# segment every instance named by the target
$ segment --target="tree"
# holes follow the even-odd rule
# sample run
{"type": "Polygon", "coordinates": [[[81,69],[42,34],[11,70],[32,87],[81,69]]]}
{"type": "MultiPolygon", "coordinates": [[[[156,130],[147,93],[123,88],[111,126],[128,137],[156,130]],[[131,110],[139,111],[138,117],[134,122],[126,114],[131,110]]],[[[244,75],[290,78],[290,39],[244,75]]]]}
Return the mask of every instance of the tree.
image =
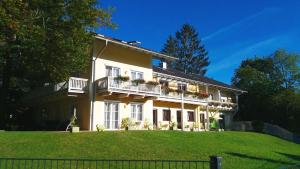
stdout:
{"type": "Polygon", "coordinates": [[[171,67],[182,71],[189,74],[195,74],[199,75],[204,76],[206,72],[206,67],[209,65],[208,54],[204,46],[201,41],[197,32],[193,26],[189,24],[184,24],[180,30],[181,31],[177,31],[175,37],[171,36],[168,38],[161,52],[178,58],[179,59],[170,65],[171,67]]]}
{"type": "Polygon", "coordinates": [[[300,118],[299,111],[300,113],[299,99],[300,101],[300,95],[297,91],[297,83],[299,80],[298,72],[299,68],[297,59],[298,55],[288,53],[283,50],[277,50],[271,56],[258,58],[248,59],[242,62],[240,66],[236,71],[232,80],[233,85],[234,85],[249,92],[240,96],[239,103],[240,110],[237,115],[239,120],[259,120],[279,125],[286,128],[300,133],[300,126],[299,122],[300,118]]]}
{"type": "Polygon", "coordinates": [[[15,93],[20,93],[28,91],[32,88],[41,86],[45,83],[53,83],[65,80],[72,74],[85,71],[90,59],[90,49],[94,34],[92,31],[101,27],[112,27],[116,26],[111,22],[111,9],[105,9],[101,8],[96,0],[84,0],[80,1],[70,0],[60,0],[56,1],[52,0],[47,1],[41,0],[32,1],[28,0],[19,1],[11,0],[4,0],[0,2],[0,53],[2,86],[1,95],[1,119],[0,124],[3,124],[4,117],[7,116],[8,108],[21,97],[15,95],[15,93]]]}
{"type": "Polygon", "coordinates": [[[299,68],[300,62],[300,55],[298,54],[287,53],[285,50],[281,49],[279,50],[277,50],[273,55],[274,65],[275,63],[276,68],[279,70],[281,81],[282,82],[284,87],[288,89],[297,88],[299,89],[300,87],[300,66],[299,68]]]}

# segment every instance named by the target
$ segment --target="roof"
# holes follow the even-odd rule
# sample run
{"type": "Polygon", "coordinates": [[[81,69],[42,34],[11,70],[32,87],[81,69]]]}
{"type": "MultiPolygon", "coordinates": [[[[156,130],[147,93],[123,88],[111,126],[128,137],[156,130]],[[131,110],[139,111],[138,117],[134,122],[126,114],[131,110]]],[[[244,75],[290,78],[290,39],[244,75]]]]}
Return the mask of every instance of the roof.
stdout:
{"type": "Polygon", "coordinates": [[[135,45],[133,45],[137,43],[131,43],[134,42],[141,43],[137,41],[135,41],[127,42],[122,40],[109,37],[104,37],[106,36],[100,35],[99,34],[95,36],[97,40],[98,39],[108,41],[110,43],[111,43],[122,46],[122,47],[129,48],[142,52],[153,55],[153,56],[164,59],[172,61],[173,60],[177,60],[177,58],[175,57],[160,53],[152,50],[135,45]]]}
{"type": "Polygon", "coordinates": [[[214,86],[228,89],[240,92],[247,92],[245,91],[240,89],[234,86],[223,83],[224,82],[217,81],[213,79],[197,75],[193,74],[188,74],[181,72],[177,70],[171,69],[164,69],[160,67],[153,67],[153,70],[154,72],[168,75],[183,78],[189,80],[197,81],[200,82],[208,84],[214,86]]]}

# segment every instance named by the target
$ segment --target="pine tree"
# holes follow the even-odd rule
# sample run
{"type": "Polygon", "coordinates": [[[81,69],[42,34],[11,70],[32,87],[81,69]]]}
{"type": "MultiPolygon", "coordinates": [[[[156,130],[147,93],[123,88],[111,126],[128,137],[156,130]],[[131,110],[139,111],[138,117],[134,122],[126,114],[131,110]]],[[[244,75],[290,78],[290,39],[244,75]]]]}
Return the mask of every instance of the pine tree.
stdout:
{"type": "Polygon", "coordinates": [[[206,68],[209,64],[208,56],[208,52],[206,50],[199,37],[197,32],[193,26],[189,24],[184,24],[180,30],[176,32],[176,34],[175,39],[173,36],[169,36],[162,50],[162,53],[164,53],[178,58],[178,60],[171,64],[170,63],[170,67],[175,69],[180,70],[188,74],[195,74],[199,75],[204,76],[206,72],[206,68]]]}

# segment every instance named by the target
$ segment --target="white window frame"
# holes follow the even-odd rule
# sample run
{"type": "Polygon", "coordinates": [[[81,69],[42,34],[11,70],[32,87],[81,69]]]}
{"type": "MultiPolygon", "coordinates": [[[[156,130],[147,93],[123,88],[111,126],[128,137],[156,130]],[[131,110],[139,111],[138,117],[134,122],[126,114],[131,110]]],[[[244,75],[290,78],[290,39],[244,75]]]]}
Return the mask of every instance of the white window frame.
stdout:
{"type": "Polygon", "coordinates": [[[196,122],[196,120],[195,117],[196,119],[195,114],[196,116],[195,112],[196,111],[191,111],[189,110],[186,112],[187,116],[187,121],[189,122],[196,122]],[[189,112],[193,113],[193,121],[190,120],[189,117],[189,112]]]}
{"type": "Polygon", "coordinates": [[[108,76],[112,77],[116,77],[121,75],[121,68],[113,66],[107,65],[105,65],[105,75],[108,76]],[[110,67],[111,69],[111,75],[108,75],[107,72],[107,68],[110,67]],[[119,71],[118,75],[113,75],[114,70],[118,70],[119,71]]]}
{"type": "Polygon", "coordinates": [[[130,70],[130,72],[131,80],[144,79],[144,72],[132,70],[130,70]],[[141,78],[137,78],[139,73],[140,75],[141,73],[141,78]],[[134,78],[132,75],[134,72],[134,78]]]}
{"type": "Polygon", "coordinates": [[[144,110],[143,112],[144,108],[143,103],[131,103],[130,106],[130,118],[133,120],[138,121],[142,121],[144,117],[144,110]],[[141,106],[141,112],[136,111],[138,110],[138,106],[141,106]],[[134,107],[134,113],[133,111],[132,107],[134,107]]]}
{"type": "Polygon", "coordinates": [[[119,129],[120,115],[120,106],[119,102],[105,101],[104,104],[104,125],[106,129],[119,129]],[[117,105],[117,111],[113,111],[112,106],[113,104],[117,105]],[[115,119],[111,118],[116,116],[116,114],[117,112],[117,118],[118,119],[114,118],[115,119]],[[110,110],[107,110],[107,106],[108,104],[110,105],[108,109],[110,110]],[[115,114],[113,114],[114,112],[115,114]]]}

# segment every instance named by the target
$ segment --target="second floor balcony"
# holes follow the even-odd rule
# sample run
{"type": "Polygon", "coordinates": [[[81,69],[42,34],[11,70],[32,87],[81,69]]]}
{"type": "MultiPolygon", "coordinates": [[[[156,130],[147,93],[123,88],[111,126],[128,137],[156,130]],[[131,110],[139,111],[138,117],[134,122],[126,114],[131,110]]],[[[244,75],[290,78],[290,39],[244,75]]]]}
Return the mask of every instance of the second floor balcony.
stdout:
{"type": "Polygon", "coordinates": [[[161,88],[159,84],[152,84],[147,82],[147,83],[141,80],[140,81],[136,80],[131,81],[128,79],[118,79],[114,77],[109,76],[96,80],[95,85],[96,83],[96,89],[98,93],[107,92],[124,93],[130,95],[155,96],[154,97],[160,96],[161,92],[161,88]]]}

